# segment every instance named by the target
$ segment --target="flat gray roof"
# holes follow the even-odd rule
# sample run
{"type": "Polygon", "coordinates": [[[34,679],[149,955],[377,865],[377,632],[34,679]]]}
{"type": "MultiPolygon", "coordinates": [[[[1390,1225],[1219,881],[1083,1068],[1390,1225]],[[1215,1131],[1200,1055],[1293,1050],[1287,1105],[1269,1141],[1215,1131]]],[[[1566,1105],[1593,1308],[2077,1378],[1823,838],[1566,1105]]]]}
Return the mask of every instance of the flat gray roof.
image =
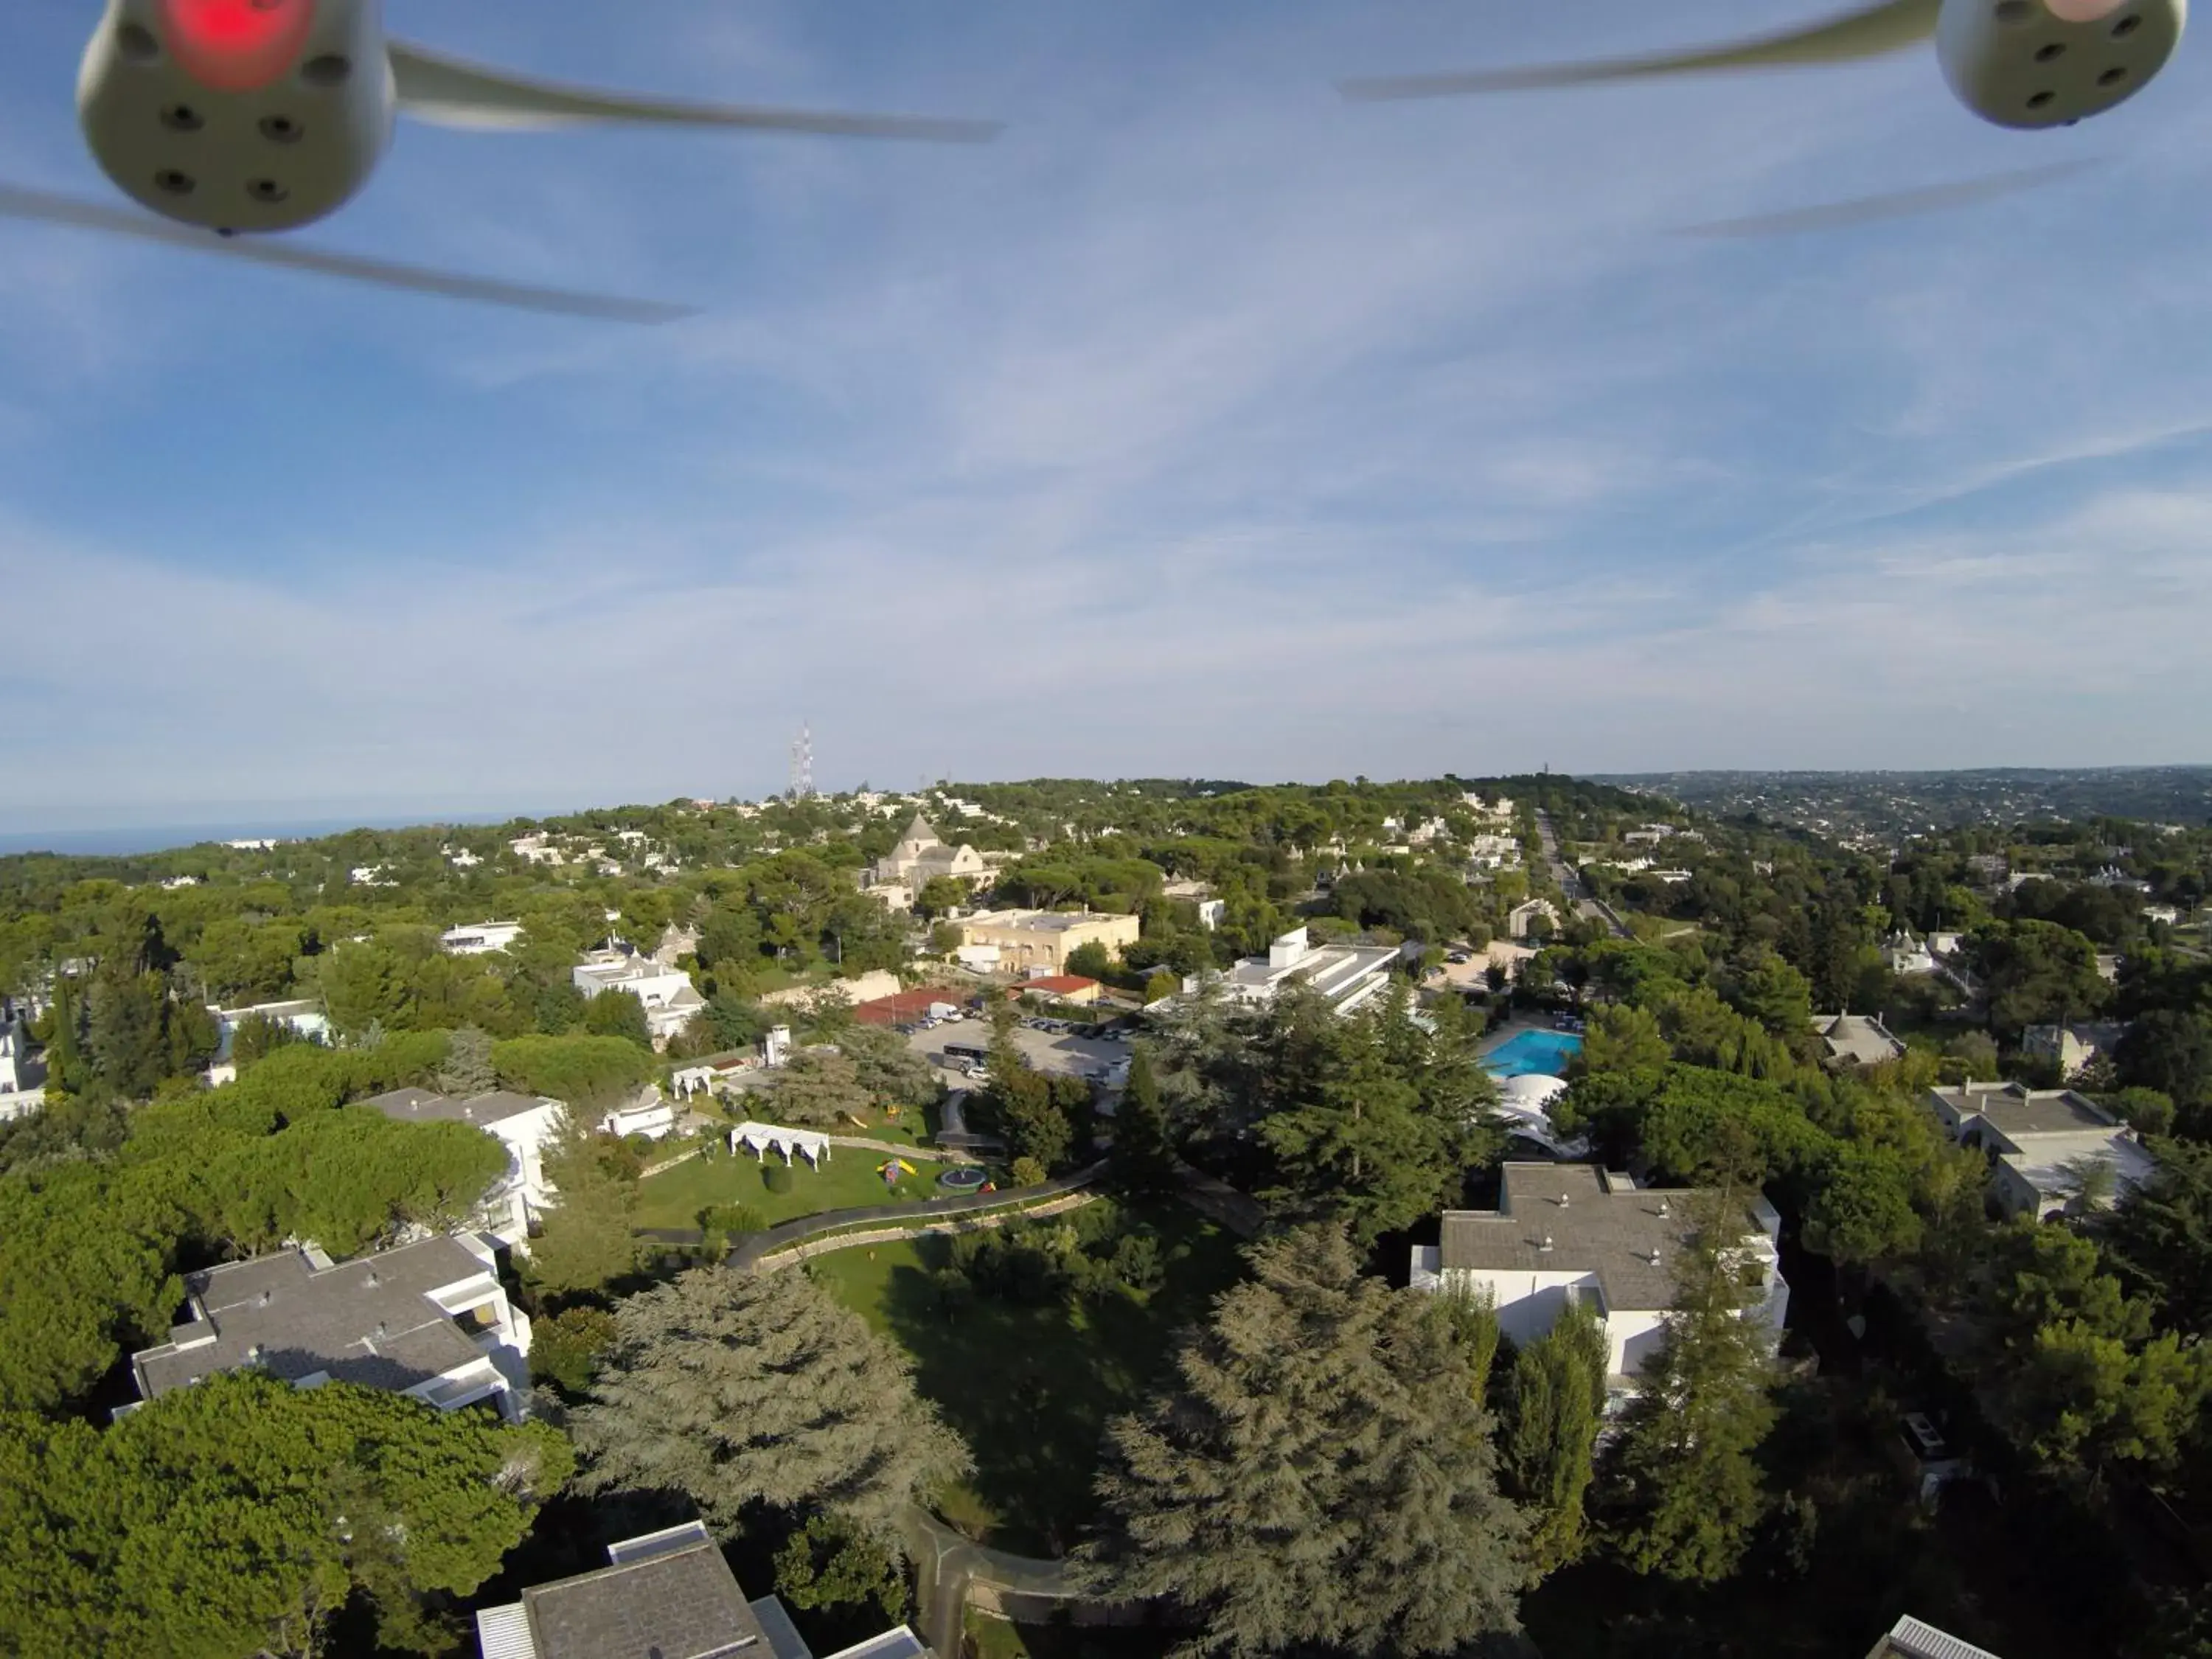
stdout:
{"type": "Polygon", "coordinates": [[[526,1590],[521,1595],[539,1659],[721,1659],[744,1653],[750,1659],[771,1659],[775,1648],[717,1547],[703,1542],[526,1590]]]}
{"type": "Polygon", "coordinates": [[[478,1256],[453,1237],[437,1237],[319,1269],[296,1249],[187,1274],[186,1291],[204,1316],[173,1328],[169,1343],[133,1355],[132,1364],[142,1396],[149,1400],[214,1373],[253,1364],[289,1382],[325,1371],[336,1380],[402,1392],[482,1358],[483,1352],[428,1296],[432,1291],[492,1272],[478,1256]]]}
{"type": "MultiPolygon", "coordinates": [[[[1608,1310],[1651,1311],[1668,1308],[1675,1292],[1673,1262],[1694,1226],[1686,1201],[1697,1195],[1690,1192],[1636,1189],[1627,1179],[1583,1164],[1509,1163],[1504,1166],[1500,1206],[1498,1212],[1447,1211],[1442,1218],[1439,1268],[1516,1272],[1591,1273],[1598,1278],[1608,1310]]],[[[1747,1211],[1747,1233],[1757,1231],[1747,1211]]]]}
{"type": "Polygon", "coordinates": [[[980,913],[963,920],[975,925],[1016,930],[1039,932],[1058,932],[1104,920],[1117,919],[1109,913],[1015,912],[980,913]]]}
{"type": "Polygon", "coordinates": [[[418,1088],[402,1088],[363,1100],[357,1104],[380,1111],[389,1117],[402,1121],[461,1122],[482,1127],[558,1102],[499,1090],[459,1100],[418,1088]]]}
{"type": "Polygon", "coordinates": [[[1957,1087],[1936,1089],[1931,1092],[1955,1111],[1982,1115],[2006,1136],[2086,1131],[2115,1127],[2118,1121],[2073,1090],[2029,1090],[2018,1083],[1971,1083],[1957,1087]]]}

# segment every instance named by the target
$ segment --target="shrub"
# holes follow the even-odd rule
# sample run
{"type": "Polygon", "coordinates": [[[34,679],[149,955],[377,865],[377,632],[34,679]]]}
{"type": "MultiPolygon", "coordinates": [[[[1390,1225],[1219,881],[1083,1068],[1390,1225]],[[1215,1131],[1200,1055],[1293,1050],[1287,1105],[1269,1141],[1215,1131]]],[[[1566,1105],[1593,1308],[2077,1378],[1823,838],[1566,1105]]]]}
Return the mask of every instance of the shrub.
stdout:
{"type": "Polygon", "coordinates": [[[748,1204],[735,1203],[712,1205],[701,1209],[697,1218],[702,1231],[730,1236],[765,1231],[769,1224],[759,1211],[748,1204]]]}
{"type": "Polygon", "coordinates": [[[781,1194],[791,1192],[794,1185],[793,1172],[789,1166],[777,1163],[763,1164],[762,1173],[763,1184],[768,1193],[781,1194]]]}
{"type": "Polygon", "coordinates": [[[567,1396],[580,1395],[590,1384],[598,1357],[612,1345],[616,1332],[614,1316],[599,1308],[585,1305],[571,1308],[535,1324],[529,1360],[532,1379],[551,1383],[567,1396]]]}
{"type": "Polygon", "coordinates": [[[1018,1188],[1036,1187],[1042,1184],[1048,1179],[1044,1165],[1034,1158],[1024,1157],[1014,1160],[1011,1167],[1010,1180],[1018,1188]]]}
{"type": "Polygon", "coordinates": [[[1148,1292],[1158,1287],[1164,1279],[1164,1267],[1157,1237],[1145,1232],[1124,1234],[1115,1249],[1112,1263],[1114,1277],[1133,1291],[1148,1292]]]}

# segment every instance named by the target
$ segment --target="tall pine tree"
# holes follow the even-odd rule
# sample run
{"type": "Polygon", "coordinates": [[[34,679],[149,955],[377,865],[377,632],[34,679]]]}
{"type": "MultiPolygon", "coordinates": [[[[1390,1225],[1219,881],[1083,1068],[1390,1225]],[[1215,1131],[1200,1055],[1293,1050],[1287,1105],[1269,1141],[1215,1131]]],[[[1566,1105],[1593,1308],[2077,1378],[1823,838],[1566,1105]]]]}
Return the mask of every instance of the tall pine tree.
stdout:
{"type": "Polygon", "coordinates": [[[1219,1298],[1210,1326],[1185,1342],[1174,1389],[1110,1427],[1101,1534],[1081,1553],[1088,1580],[1115,1597],[1167,1600],[1199,1621],[1199,1633],[1179,1652],[1252,1659],[1315,1647],[1363,1656],[1451,1654],[1486,1634],[1516,1630],[1522,1520],[1496,1489],[1489,1419],[1472,1395],[1466,1358],[1425,1299],[1363,1276],[1346,1231],[1327,1224],[1277,1236],[1247,1251],[1255,1278],[1219,1298]]]}
{"type": "Polygon", "coordinates": [[[1173,1182],[1174,1158],[1169,1142],[1164,1104],[1148,1043],[1134,1044],[1126,1084],[1112,1121],[1111,1168],[1116,1182],[1127,1191],[1137,1193],[1158,1192],[1173,1182]]]}
{"type": "Polygon", "coordinates": [[[1746,1224],[1741,1205],[1725,1192],[1704,1195],[1693,1232],[1675,1261],[1677,1291],[1659,1348],[1647,1359],[1603,1473],[1622,1559],[1636,1571],[1690,1583],[1714,1583],[1735,1572],[1768,1504],[1755,1453],[1778,1415],[1769,1395],[1773,1377],[1771,1334],[1763,1322],[1745,1314],[1760,1294],[1742,1267],[1741,1244],[1746,1224]]]}

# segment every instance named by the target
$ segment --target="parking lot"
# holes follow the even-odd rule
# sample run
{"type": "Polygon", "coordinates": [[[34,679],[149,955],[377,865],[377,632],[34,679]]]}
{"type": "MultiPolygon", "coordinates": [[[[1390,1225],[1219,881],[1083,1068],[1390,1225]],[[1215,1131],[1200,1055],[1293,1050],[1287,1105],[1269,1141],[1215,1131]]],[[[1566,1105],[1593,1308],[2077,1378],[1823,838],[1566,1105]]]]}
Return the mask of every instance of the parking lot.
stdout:
{"type": "MultiPolygon", "coordinates": [[[[1015,1027],[1012,1041],[1031,1066],[1041,1072],[1096,1076],[1129,1056],[1130,1048],[1127,1041],[1097,1040],[1065,1031],[1041,1030],[1026,1022],[1015,1027]]],[[[917,1029],[908,1036],[909,1047],[935,1066],[947,1085],[957,1090],[971,1086],[973,1081],[965,1075],[966,1060],[945,1061],[944,1051],[947,1042],[988,1048],[992,1031],[988,1020],[970,1017],[927,1029],[917,1029]]]]}

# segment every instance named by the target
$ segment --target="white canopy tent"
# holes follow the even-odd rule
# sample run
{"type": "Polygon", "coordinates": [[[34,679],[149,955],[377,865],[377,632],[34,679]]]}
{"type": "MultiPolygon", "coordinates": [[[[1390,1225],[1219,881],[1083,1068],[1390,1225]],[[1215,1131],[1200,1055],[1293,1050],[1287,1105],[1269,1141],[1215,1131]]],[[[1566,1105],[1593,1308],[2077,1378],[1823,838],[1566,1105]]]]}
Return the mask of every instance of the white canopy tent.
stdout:
{"type": "Polygon", "coordinates": [[[781,1153],[787,1166],[793,1162],[794,1155],[805,1157],[816,1169],[830,1156],[831,1144],[826,1134],[749,1121],[737,1126],[729,1132],[729,1146],[733,1156],[741,1146],[763,1160],[770,1150],[781,1153]]]}
{"type": "Polygon", "coordinates": [[[1586,1156],[1589,1149],[1586,1138],[1565,1139],[1553,1127],[1548,1112],[1551,1103],[1567,1092],[1568,1084],[1560,1078],[1533,1073],[1504,1079],[1500,1085],[1497,1115],[1511,1132],[1541,1146],[1558,1158],[1577,1158],[1586,1156]]]}

